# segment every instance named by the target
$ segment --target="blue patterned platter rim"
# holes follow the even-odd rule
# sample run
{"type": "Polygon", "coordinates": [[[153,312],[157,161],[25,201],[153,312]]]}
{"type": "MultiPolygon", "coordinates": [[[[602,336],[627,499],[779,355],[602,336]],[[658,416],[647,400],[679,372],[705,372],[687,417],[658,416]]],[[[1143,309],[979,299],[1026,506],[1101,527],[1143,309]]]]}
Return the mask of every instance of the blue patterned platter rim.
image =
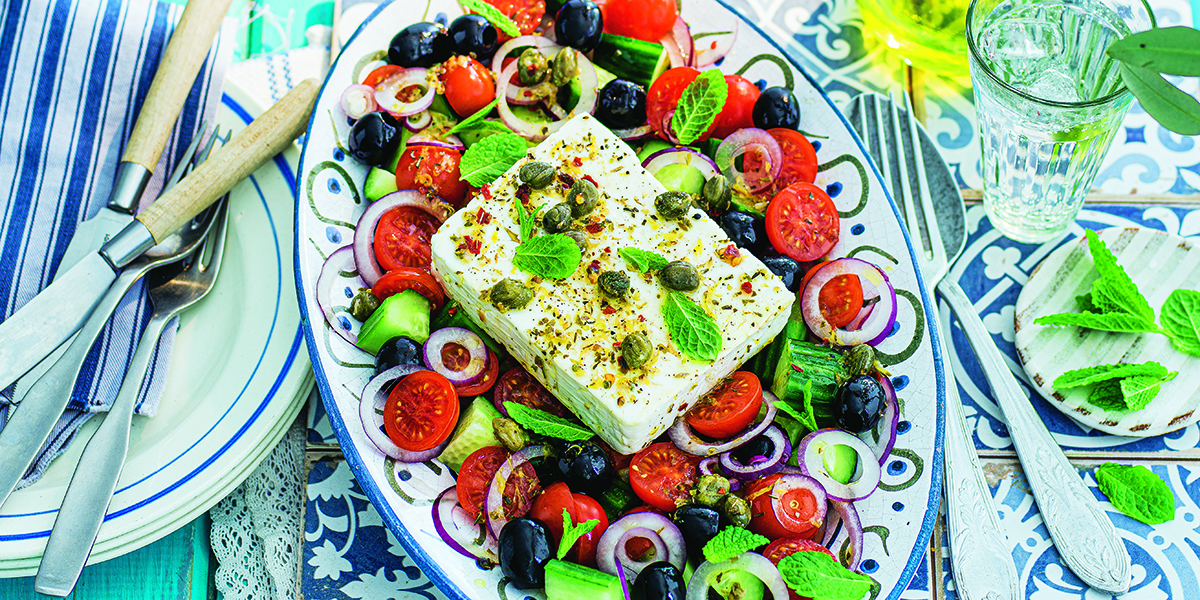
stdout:
{"type": "MultiPolygon", "coordinates": [[[[728,31],[730,21],[740,20],[738,43],[721,64],[747,77],[793,88],[801,105],[802,129],[817,148],[819,164],[816,184],[828,189],[842,219],[842,236],[830,256],[854,256],[877,263],[887,274],[901,301],[896,327],[876,349],[890,371],[900,399],[901,423],[897,445],[884,463],[882,484],[870,497],[856,502],[865,533],[861,570],[878,584],[871,598],[898,599],[924,557],[940,502],[944,403],[943,360],[934,345],[937,323],[917,267],[910,241],[900,222],[900,215],[852,128],[817,83],[784,51],[722,0],[684,0],[682,13],[695,33],[728,31]]],[[[342,149],[350,124],[338,106],[343,88],[359,81],[396,32],[413,21],[455,18],[462,10],[451,0],[430,0],[424,14],[410,2],[389,2],[380,6],[352,36],[328,74],[306,133],[296,197],[296,284],[306,325],[305,334],[318,384],[339,443],[358,480],[388,526],[430,580],[454,600],[540,597],[508,585],[497,568],[487,572],[440,540],[432,526],[431,501],[454,482],[452,472],[435,460],[418,464],[394,463],[368,440],[359,413],[361,391],[373,372],[373,358],[341,338],[326,321],[313,293],[322,264],[333,251],[351,243],[354,225],[365,208],[359,185],[365,178],[366,167],[347,157],[342,149]]],[[[348,279],[334,290],[351,298],[354,284],[348,279]]],[[[841,547],[848,535],[842,530],[831,545],[841,547]]]]}

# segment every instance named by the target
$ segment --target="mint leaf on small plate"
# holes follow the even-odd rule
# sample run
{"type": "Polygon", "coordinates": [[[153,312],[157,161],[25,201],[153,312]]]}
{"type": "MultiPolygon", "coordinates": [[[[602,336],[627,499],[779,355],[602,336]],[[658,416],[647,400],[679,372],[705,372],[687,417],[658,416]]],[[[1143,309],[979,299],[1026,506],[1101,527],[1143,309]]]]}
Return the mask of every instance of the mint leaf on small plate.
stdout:
{"type": "Polygon", "coordinates": [[[1127,466],[1110,462],[1099,466],[1095,470],[1096,479],[1100,489],[1117,510],[1139,521],[1151,525],[1165,523],[1173,520],[1175,515],[1175,501],[1174,494],[1164,481],[1149,469],[1140,465],[1127,466]]]}
{"type": "Polygon", "coordinates": [[[1160,318],[1162,325],[1175,348],[1181,352],[1195,356],[1200,356],[1200,292],[1189,289],[1177,289],[1172,292],[1162,306],[1160,318]]]}
{"type": "Polygon", "coordinates": [[[1164,377],[1157,377],[1144,375],[1124,378],[1120,380],[1120,390],[1126,406],[1131,411],[1141,410],[1147,406],[1159,392],[1163,383],[1173,379],[1178,373],[1172,372],[1164,377]]]}
{"type": "Polygon", "coordinates": [[[1057,389],[1066,389],[1088,385],[1102,381],[1142,375],[1158,377],[1165,377],[1169,371],[1159,363],[1151,361],[1139,364],[1131,364],[1121,363],[1097,366],[1067,371],[1055,379],[1052,386],[1057,389]]]}

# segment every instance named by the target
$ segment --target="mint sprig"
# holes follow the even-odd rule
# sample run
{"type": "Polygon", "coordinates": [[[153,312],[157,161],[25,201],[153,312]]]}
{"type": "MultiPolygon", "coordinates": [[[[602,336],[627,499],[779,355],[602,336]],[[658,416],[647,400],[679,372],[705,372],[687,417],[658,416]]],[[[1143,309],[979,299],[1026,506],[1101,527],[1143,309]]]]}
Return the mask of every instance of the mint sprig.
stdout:
{"type": "Polygon", "coordinates": [[[1162,306],[1160,320],[1173,345],[1178,351],[1195,356],[1200,356],[1200,292],[1189,289],[1177,289],[1170,294],[1162,306]]]}
{"type": "Polygon", "coordinates": [[[702,73],[685,88],[671,122],[670,127],[681,144],[686,145],[693,143],[710,127],[723,108],[728,94],[728,85],[720,69],[713,69],[702,73]]]}
{"type": "Polygon", "coordinates": [[[552,437],[569,441],[579,441],[593,438],[595,433],[586,427],[544,411],[532,408],[513,402],[503,402],[504,406],[510,418],[523,427],[543,436],[552,437]]]}
{"type": "Polygon", "coordinates": [[[499,103],[501,99],[497,98],[490,103],[473,114],[454,125],[451,129],[447,131],[446,135],[467,131],[480,129],[512,133],[510,129],[502,124],[485,120],[490,113],[499,103]]]}
{"type": "Polygon", "coordinates": [[[1100,489],[1115,508],[1124,514],[1144,523],[1154,525],[1168,522],[1174,520],[1175,500],[1172,491],[1163,480],[1146,467],[1139,465],[1127,466],[1109,462],[1096,468],[1095,475],[1100,489]]]}
{"type": "Polygon", "coordinates": [[[524,242],[517,247],[513,263],[519,270],[547,279],[564,279],[572,275],[582,260],[582,253],[575,241],[563,234],[553,234],[535,237],[524,242]]]}
{"type": "Polygon", "coordinates": [[[486,137],[469,147],[463,155],[459,164],[460,178],[475,186],[482,186],[494,181],[502,175],[526,154],[527,146],[524,138],[512,133],[502,133],[486,137]]]}
{"type": "Polygon", "coordinates": [[[670,337],[683,354],[697,361],[712,362],[718,357],[722,348],[723,339],[719,328],[714,319],[710,316],[698,305],[685,295],[677,291],[670,291],[664,300],[662,310],[670,337]]]}
{"type": "Polygon", "coordinates": [[[1056,389],[1067,389],[1089,385],[1103,381],[1136,376],[1144,376],[1165,377],[1169,371],[1159,363],[1151,361],[1139,364],[1131,364],[1121,363],[1095,366],[1081,369],[1070,370],[1057,377],[1051,385],[1056,389]]]}
{"type": "Polygon", "coordinates": [[[705,560],[715,563],[734,559],[744,553],[755,549],[767,544],[770,540],[763,536],[737,526],[727,526],[705,544],[702,549],[705,560]]]}
{"type": "Polygon", "coordinates": [[[644,250],[636,248],[629,247],[618,249],[618,253],[627,263],[632,268],[642,273],[661,269],[670,263],[666,258],[654,252],[644,250]]]}
{"type": "Polygon", "coordinates": [[[530,211],[525,210],[523,202],[519,197],[514,199],[520,233],[520,241],[525,242],[532,238],[533,230],[536,223],[536,215],[545,206],[544,204],[530,211]]]}
{"type": "Polygon", "coordinates": [[[787,586],[802,596],[824,600],[860,600],[871,591],[873,583],[870,577],[850,571],[829,555],[818,551],[800,551],[785,557],[778,563],[778,569],[787,586]]]}
{"type": "Polygon", "coordinates": [[[781,398],[775,403],[776,408],[790,416],[810,431],[815,431],[821,428],[817,424],[812,402],[812,379],[806,379],[802,388],[803,404],[799,409],[791,403],[781,398]]]}
{"type": "Polygon", "coordinates": [[[467,11],[476,13],[482,16],[507,35],[511,37],[517,37],[521,35],[521,31],[514,21],[495,7],[481,0],[458,0],[458,3],[467,11]]]}
{"type": "Polygon", "coordinates": [[[565,507],[563,510],[563,534],[557,552],[557,557],[560,561],[566,556],[569,551],[579,539],[593,530],[599,523],[598,519],[589,520],[576,525],[572,523],[572,518],[565,507]]]}

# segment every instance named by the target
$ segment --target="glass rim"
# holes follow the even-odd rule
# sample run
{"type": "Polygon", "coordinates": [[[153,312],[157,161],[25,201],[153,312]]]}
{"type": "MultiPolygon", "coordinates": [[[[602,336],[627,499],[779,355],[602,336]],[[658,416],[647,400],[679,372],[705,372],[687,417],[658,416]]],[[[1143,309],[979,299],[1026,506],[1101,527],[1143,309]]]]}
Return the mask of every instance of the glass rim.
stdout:
{"type": "MultiPolygon", "coordinates": [[[[973,34],[972,17],[979,0],[971,0],[965,18],[965,32],[971,57],[985,76],[1006,90],[1028,100],[1044,105],[1061,108],[1083,108],[1097,106],[1112,102],[1125,93],[1129,93],[1127,87],[1123,85],[1113,92],[1100,98],[1079,102],[1071,102],[1057,101],[1040,98],[1018,88],[1004,81],[995,74],[985,61],[980,58],[981,53],[977,48],[973,34]]],[[[1139,0],[1149,16],[1152,29],[1157,29],[1157,24],[1153,11],[1146,0],[1139,0]]]]}

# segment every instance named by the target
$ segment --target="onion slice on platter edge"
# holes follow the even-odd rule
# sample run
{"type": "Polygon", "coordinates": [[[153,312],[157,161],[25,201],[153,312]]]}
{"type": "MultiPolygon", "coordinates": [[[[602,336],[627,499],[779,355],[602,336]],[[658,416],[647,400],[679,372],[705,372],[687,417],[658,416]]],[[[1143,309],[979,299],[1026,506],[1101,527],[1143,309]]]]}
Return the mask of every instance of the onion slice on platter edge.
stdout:
{"type": "Polygon", "coordinates": [[[803,438],[797,448],[797,460],[804,474],[818,481],[831,500],[848,502],[862,499],[871,495],[878,487],[881,475],[881,467],[875,454],[867,444],[854,435],[839,429],[828,428],[812,432],[803,438]],[[824,460],[824,452],[832,450],[835,445],[845,445],[854,450],[857,456],[855,477],[848,483],[842,483],[833,478],[825,469],[824,460]]]}
{"type": "Polygon", "coordinates": [[[432,513],[435,529],[440,537],[453,549],[468,558],[479,559],[497,560],[498,556],[495,538],[488,534],[484,525],[475,523],[461,506],[458,497],[456,486],[452,485],[438,495],[432,506],[432,513]],[[474,533],[460,525],[459,521],[463,521],[475,528],[474,533]]]}
{"type": "Polygon", "coordinates": [[[404,450],[394,443],[383,429],[383,419],[382,412],[390,391],[394,384],[405,376],[427,369],[417,365],[399,365],[377,375],[368,382],[363,391],[360,404],[359,413],[367,437],[385,455],[399,462],[406,463],[420,463],[438,457],[449,443],[449,439],[434,448],[419,452],[404,450]]]}
{"type": "Polygon", "coordinates": [[[386,195],[370,204],[360,217],[355,228],[353,243],[354,259],[359,275],[368,286],[373,286],[384,273],[374,255],[374,241],[375,231],[382,216],[392,209],[402,206],[413,206],[424,210],[441,223],[449,216],[450,212],[446,204],[439,199],[435,202],[430,200],[418,190],[401,190],[386,195]]]}
{"type": "Polygon", "coordinates": [[[839,346],[849,346],[864,343],[874,346],[886,339],[897,317],[898,307],[895,291],[885,273],[876,265],[860,259],[842,257],[820,265],[800,294],[801,310],[805,323],[814,334],[826,341],[839,346]],[[835,327],[826,320],[820,309],[819,296],[822,287],[837,276],[856,275],[868,285],[874,286],[879,293],[879,300],[871,309],[870,313],[859,329],[852,331],[835,327]]]}
{"type": "Polygon", "coordinates": [[[346,245],[332,252],[323,264],[316,283],[316,299],[329,325],[340,337],[357,346],[357,336],[352,330],[348,330],[343,327],[334,309],[332,294],[333,280],[343,277],[342,273],[356,272],[354,251],[351,245],[346,245]]]}

